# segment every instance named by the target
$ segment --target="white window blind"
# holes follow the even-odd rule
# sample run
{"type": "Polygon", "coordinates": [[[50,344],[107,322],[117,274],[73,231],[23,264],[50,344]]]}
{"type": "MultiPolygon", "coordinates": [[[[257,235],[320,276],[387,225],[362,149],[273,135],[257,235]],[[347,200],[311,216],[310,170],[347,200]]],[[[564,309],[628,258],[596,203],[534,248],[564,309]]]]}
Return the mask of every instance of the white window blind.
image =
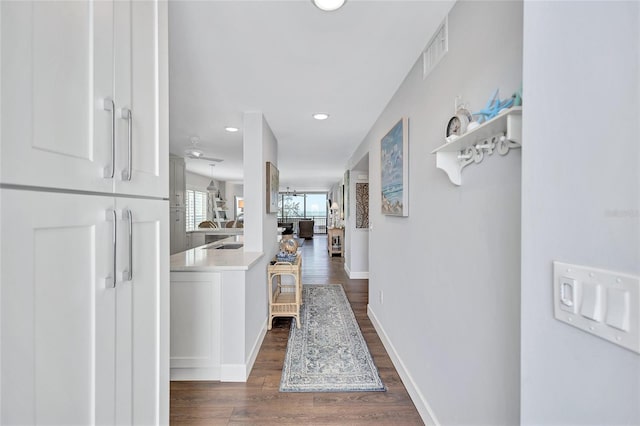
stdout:
{"type": "Polygon", "coordinates": [[[207,220],[207,193],[205,192],[191,190],[187,190],[186,217],[186,231],[191,231],[196,229],[201,222],[207,220]]]}

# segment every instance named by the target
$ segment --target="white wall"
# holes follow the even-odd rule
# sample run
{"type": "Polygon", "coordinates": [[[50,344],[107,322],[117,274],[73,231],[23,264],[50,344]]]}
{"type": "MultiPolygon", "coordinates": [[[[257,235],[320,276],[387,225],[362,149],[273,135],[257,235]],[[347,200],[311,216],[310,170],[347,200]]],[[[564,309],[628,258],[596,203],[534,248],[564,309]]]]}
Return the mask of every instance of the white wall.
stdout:
{"type": "Polygon", "coordinates": [[[640,2],[527,2],[524,11],[524,125],[522,247],[522,425],[561,424],[640,424],[640,356],[553,319],[552,260],[558,260],[640,275],[640,2]]]}
{"type": "Polygon", "coordinates": [[[444,142],[445,127],[453,111],[454,97],[461,94],[474,110],[481,109],[496,86],[500,88],[502,97],[508,97],[520,86],[522,75],[522,2],[457,2],[449,16],[449,52],[427,79],[423,81],[421,59],[417,62],[387,106],[352,159],[356,161],[369,150],[370,213],[373,229],[370,233],[369,290],[369,312],[425,421],[431,418],[443,424],[477,424],[510,425],[519,423],[520,259],[520,195],[521,151],[513,150],[506,156],[487,156],[481,164],[470,165],[463,172],[463,185],[456,188],[435,165],[435,156],[429,152],[444,142]],[[382,216],[380,212],[380,140],[403,115],[409,118],[409,218],[382,216]],[[383,291],[383,304],[378,296],[383,291]]]}
{"type": "Polygon", "coordinates": [[[262,114],[258,112],[246,112],[244,116],[243,136],[244,164],[244,178],[245,226],[244,231],[245,251],[261,252],[265,255],[246,273],[246,285],[245,304],[246,308],[245,347],[245,359],[249,357],[255,344],[266,330],[268,313],[267,309],[268,299],[266,280],[267,265],[277,252],[277,214],[266,214],[266,162],[269,161],[277,165],[277,158],[278,142],[262,114]]]}
{"type": "Polygon", "coordinates": [[[364,183],[368,182],[368,171],[355,169],[350,171],[349,208],[349,215],[345,220],[345,269],[351,279],[365,279],[369,277],[369,228],[359,229],[356,228],[356,183],[364,183]]]}

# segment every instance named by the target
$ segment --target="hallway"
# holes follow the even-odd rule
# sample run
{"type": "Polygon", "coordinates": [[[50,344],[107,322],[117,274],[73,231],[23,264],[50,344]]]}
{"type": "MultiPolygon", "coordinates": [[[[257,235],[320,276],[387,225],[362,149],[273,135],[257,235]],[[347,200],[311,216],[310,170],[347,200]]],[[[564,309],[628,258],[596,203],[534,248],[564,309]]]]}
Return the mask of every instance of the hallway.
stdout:
{"type": "Polygon", "coordinates": [[[279,393],[279,385],[291,321],[287,318],[275,318],[272,329],[267,333],[247,383],[193,382],[171,382],[171,410],[170,417],[172,425],[211,425],[244,424],[262,425],[277,424],[322,424],[345,425],[368,424],[418,425],[423,423],[367,315],[368,280],[350,280],[343,269],[344,258],[338,257],[328,258],[326,235],[317,235],[303,244],[303,284],[321,284],[342,283],[346,293],[384,384],[387,388],[386,392],[321,393],[279,393]]]}

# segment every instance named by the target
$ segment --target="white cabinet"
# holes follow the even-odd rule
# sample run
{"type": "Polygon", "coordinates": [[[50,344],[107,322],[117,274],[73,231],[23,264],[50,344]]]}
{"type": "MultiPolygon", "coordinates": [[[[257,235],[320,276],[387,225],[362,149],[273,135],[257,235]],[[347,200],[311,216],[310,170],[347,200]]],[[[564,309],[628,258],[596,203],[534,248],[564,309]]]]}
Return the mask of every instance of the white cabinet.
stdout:
{"type": "Polygon", "coordinates": [[[0,2],[1,105],[0,166],[0,325],[1,329],[0,424],[168,424],[168,254],[169,202],[160,199],[168,197],[167,1],[109,1],[40,1],[0,2]]]}
{"type": "Polygon", "coordinates": [[[221,326],[222,320],[221,315],[222,279],[220,273],[171,272],[171,342],[170,346],[171,380],[221,380],[221,345],[222,331],[221,326]]]}
{"type": "Polygon", "coordinates": [[[168,265],[163,255],[168,250],[167,225],[167,201],[162,201],[1,189],[1,273],[2,395],[1,424],[155,424],[168,422],[162,408],[168,398],[168,367],[165,354],[168,350],[168,265]]]}
{"type": "Polygon", "coordinates": [[[185,209],[181,207],[170,207],[170,247],[170,254],[173,254],[187,250],[187,238],[185,220],[185,209]]]}
{"type": "Polygon", "coordinates": [[[169,162],[169,186],[170,190],[169,195],[170,205],[173,207],[178,206],[183,207],[186,205],[185,196],[186,191],[185,166],[184,158],[174,157],[170,157],[169,162]]]}
{"type": "Polygon", "coordinates": [[[186,193],[185,184],[185,163],[183,158],[173,156],[169,158],[169,192],[170,214],[170,253],[173,254],[186,250],[188,246],[187,240],[185,218],[185,210],[186,202],[185,197],[186,193]]]}
{"type": "Polygon", "coordinates": [[[156,197],[167,197],[167,146],[166,130],[168,113],[157,105],[166,102],[167,71],[166,66],[166,2],[146,1],[76,1],[64,2],[22,1],[18,2],[1,2],[2,123],[1,140],[0,179],[3,183],[43,187],[132,194],[156,197]]]}

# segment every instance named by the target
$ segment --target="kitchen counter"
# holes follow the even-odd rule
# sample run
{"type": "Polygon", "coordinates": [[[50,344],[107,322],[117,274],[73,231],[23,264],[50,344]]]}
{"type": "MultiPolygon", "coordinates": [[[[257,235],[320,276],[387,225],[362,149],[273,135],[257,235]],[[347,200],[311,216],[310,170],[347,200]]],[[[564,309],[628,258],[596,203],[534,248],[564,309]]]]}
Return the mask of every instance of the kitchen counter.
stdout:
{"type": "Polygon", "coordinates": [[[268,260],[262,252],[247,252],[242,248],[215,249],[215,247],[244,243],[244,236],[238,235],[175,254],[170,257],[171,330],[170,343],[170,380],[205,380],[237,382],[246,382],[256,358],[267,330],[267,309],[265,274],[268,260]]]}
{"type": "Polygon", "coordinates": [[[264,254],[260,252],[245,252],[244,248],[234,249],[219,249],[211,248],[230,243],[243,243],[244,237],[241,235],[236,235],[212,243],[197,247],[175,254],[170,257],[170,272],[209,272],[232,271],[245,271],[251,268],[264,254]]]}

